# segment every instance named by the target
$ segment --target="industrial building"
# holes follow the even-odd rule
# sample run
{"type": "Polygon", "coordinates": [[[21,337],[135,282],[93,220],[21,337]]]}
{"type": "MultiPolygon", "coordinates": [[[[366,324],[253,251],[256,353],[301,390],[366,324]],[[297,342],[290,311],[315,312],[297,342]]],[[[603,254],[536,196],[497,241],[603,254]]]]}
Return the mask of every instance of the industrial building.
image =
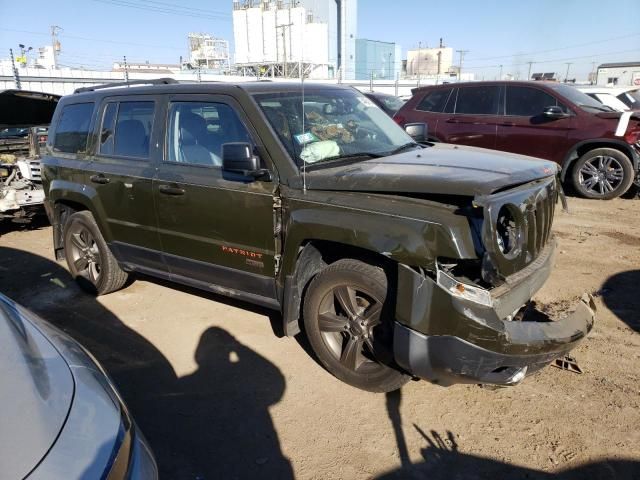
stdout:
{"type": "Polygon", "coordinates": [[[212,35],[203,33],[190,33],[188,37],[190,57],[186,68],[195,69],[204,69],[216,73],[222,74],[228,72],[230,67],[229,46],[227,40],[217,38],[212,35]]]}
{"type": "Polygon", "coordinates": [[[357,23],[357,0],[305,0],[277,1],[233,0],[233,21],[235,45],[235,66],[240,74],[262,77],[300,77],[302,72],[309,78],[333,78],[339,76],[346,79],[355,77],[355,39],[357,23]]]}
{"type": "Polygon", "coordinates": [[[597,85],[610,86],[640,86],[640,61],[636,62],[605,63],[598,66],[597,71],[597,85]]]}
{"type": "Polygon", "coordinates": [[[365,39],[356,39],[356,52],[355,75],[356,80],[376,79],[393,80],[399,77],[400,71],[402,66],[401,51],[401,46],[391,42],[387,42],[365,39]]]}
{"type": "Polygon", "coordinates": [[[423,78],[431,76],[442,75],[458,70],[453,69],[453,48],[441,46],[437,48],[420,48],[407,51],[407,61],[406,68],[407,76],[412,77],[421,77],[423,78]]]}

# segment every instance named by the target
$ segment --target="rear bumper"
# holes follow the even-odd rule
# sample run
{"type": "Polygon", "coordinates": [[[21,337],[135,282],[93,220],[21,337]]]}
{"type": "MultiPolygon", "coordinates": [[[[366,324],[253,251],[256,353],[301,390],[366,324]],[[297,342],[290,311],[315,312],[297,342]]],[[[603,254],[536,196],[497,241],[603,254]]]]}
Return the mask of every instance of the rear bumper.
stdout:
{"type": "Polygon", "coordinates": [[[413,375],[444,385],[456,383],[483,383],[501,385],[517,384],[527,374],[535,371],[573,349],[593,328],[596,308],[591,296],[585,295],[569,313],[560,312],[561,320],[553,321],[545,314],[533,308],[527,308],[523,319],[518,321],[508,320],[510,316],[528,302],[549,276],[554,259],[554,241],[550,243],[535,262],[492,292],[492,306],[481,305],[452,295],[429,277],[402,266],[398,273],[398,294],[394,335],[394,355],[397,363],[413,375]]]}

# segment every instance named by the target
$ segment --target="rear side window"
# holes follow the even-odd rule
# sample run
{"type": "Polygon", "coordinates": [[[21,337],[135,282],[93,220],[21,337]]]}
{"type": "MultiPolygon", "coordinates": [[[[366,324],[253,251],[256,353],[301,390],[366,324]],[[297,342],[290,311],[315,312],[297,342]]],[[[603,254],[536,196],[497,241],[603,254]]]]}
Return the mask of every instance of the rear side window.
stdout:
{"type": "Polygon", "coordinates": [[[149,152],[150,137],[153,125],[155,105],[153,101],[125,101],[117,103],[117,113],[115,104],[107,104],[103,117],[100,152],[104,154],[112,154],[116,156],[140,158],[148,158],[149,152]],[[113,129],[112,139],[109,138],[108,132],[109,128],[113,129]],[[112,123],[115,117],[115,125],[112,123]]]}
{"type": "Polygon", "coordinates": [[[507,86],[506,92],[505,107],[506,115],[517,116],[524,116],[531,117],[541,115],[546,107],[552,106],[556,106],[557,102],[555,98],[542,90],[536,88],[516,86],[507,86]]]}
{"type": "Polygon", "coordinates": [[[431,112],[443,112],[444,108],[451,93],[452,89],[440,89],[427,93],[417,106],[416,105],[416,110],[431,112]]]}
{"type": "Polygon", "coordinates": [[[82,103],[64,106],[56,127],[53,147],[55,151],[67,153],[82,153],[86,152],[89,129],[94,103],[82,103]]]}
{"type": "Polygon", "coordinates": [[[476,87],[469,87],[459,88],[456,105],[455,114],[477,114],[496,115],[498,111],[499,97],[499,86],[478,86],[476,87]]]}

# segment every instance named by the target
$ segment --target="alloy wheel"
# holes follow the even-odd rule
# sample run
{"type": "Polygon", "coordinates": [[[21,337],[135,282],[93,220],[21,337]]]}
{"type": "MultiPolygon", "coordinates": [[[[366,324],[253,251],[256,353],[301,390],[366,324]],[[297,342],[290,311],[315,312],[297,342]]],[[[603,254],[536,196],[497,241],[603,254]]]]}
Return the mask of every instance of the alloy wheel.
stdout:
{"type": "Polygon", "coordinates": [[[101,271],[101,255],[96,241],[91,232],[86,228],[79,224],[71,226],[70,239],[71,241],[69,246],[73,265],[78,275],[85,277],[95,285],[100,277],[101,271]]]}
{"type": "Polygon", "coordinates": [[[374,360],[373,329],[381,323],[382,301],[369,292],[349,285],[338,285],[325,295],[319,305],[318,324],[323,341],[331,353],[343,366],[352,371],[360,373],[377,371],[384,367],[374,360]]]}
{"type": "Polygon", "coordinates": [[[605,155],[601,155],[592,158],[586,161],[579,171],[579,182],[588,192],[598,195],[604,195],[613,191],[618,188],[624,179],[624,170],[622,164],[614,157],[605,155]]]}

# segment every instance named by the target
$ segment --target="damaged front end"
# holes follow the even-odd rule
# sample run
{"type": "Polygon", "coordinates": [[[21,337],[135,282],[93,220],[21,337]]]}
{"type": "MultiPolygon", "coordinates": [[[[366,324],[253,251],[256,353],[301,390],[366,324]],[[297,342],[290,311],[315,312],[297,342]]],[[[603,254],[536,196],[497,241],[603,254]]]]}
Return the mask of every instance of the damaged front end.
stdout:
{"type": "Polygon", "coordinates": [[[531,299],[549,277],[554,263],[555,245],[551,230],[555,206],[559,194],[556,177],[549,177],[475,199],[472,212],[467,213],[470,225],[478,241],[476,247],[477,260],[439,259],[433,270],[412,268],[399,264],[394,350],[397,363],[414,375],[444,385],[456,383],[478,383],[498,385],[515,385],[526,376],[568,353],[592,328],[595,316],[595,304],[590,296],[583,297],[573,309],[551,316],[537,309],[531,299]]]}

